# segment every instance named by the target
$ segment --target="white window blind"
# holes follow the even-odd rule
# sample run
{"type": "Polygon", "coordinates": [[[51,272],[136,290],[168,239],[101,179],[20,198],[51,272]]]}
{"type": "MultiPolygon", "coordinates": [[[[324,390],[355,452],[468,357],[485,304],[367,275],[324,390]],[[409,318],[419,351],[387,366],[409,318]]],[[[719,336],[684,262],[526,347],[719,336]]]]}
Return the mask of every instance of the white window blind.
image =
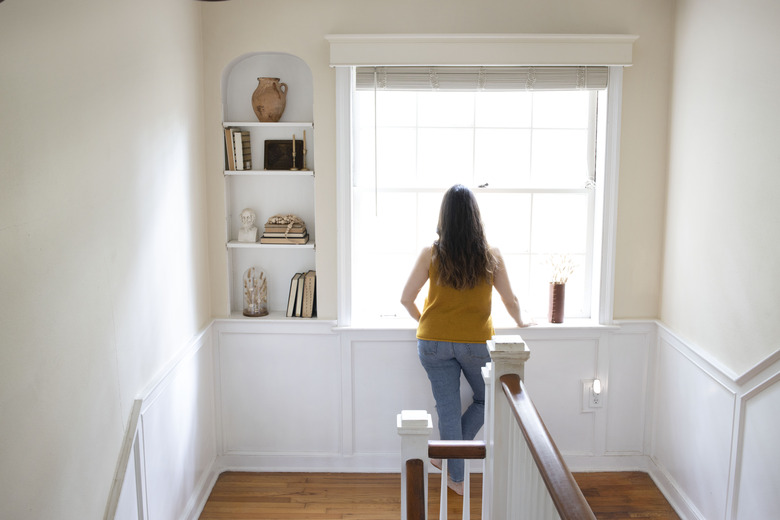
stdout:
{"type": "Polygon", "coordinates": [[[367,90],[417,91],[424,90],[447,91],[509,91],[526,90],[539,91],[562,90],[599,90],[607,87],[610,68],[601,66],[556,66],[552,67],[536,66],[441,66],[388,67],[356,67],[356,90],[367,90]]]}

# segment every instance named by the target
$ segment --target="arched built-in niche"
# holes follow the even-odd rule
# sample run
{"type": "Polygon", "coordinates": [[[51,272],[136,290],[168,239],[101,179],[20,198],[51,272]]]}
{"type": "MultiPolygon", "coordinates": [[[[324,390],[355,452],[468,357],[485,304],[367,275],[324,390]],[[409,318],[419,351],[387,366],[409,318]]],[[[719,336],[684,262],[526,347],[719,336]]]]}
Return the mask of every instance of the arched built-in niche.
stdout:
{"type": "Polygon", "coordinates": [[[242,274],[252,266],[263,270],[267,279],[269,316],[249,319],[262,320],[286,319],[291,282],[296,273],[316,272],[314,202],[314,156],[313,85],[311,69],[304,61],[293,55],[275,52],[258,52],[240,56],[225,67],[222,78],[222,108],[225,133],[225,159],[226,236],[230,315],[236,317],[242,317],[244,287],[242,274]],[[260,77],[277,78],[286,85],[286,106],[279,122],[259,122],[252,107],[252,97],[260,77]],[[262,243],[263,227],[269,218],[278,214],[299,216],[304,222],[308,236],[305,244],[290,243],[280,244],[262,243]],[[305,136],[306,150],[296,147],[297,161],[305,157],[305,169],[279,169],[273,166],[266,168],[265,145],[267,141],[293,141],[300,142],[305,136]],[[230,168],[229,130],[241,130],[250,139],[251,169],[230,168]],[[246,207],[255,211],[259,242],[251,243],[239,240],[241,213],[246,207]]]}

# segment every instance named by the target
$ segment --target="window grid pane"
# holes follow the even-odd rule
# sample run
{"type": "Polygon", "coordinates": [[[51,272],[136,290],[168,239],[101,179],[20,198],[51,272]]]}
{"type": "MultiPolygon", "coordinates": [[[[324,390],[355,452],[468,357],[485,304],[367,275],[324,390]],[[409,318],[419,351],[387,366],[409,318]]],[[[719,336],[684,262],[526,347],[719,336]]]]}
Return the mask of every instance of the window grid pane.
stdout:
{"type": "MultiPolygon", "coordinates": [[[[595,95],[585,92],[381,92],[376,94],[361,92],[354,95],[353,150],[353,321],[373,320],[381,316],[408,316],[397,300],[419,250],[433,242],[442,193],[456,182],[470,186],[477,194],[490,243],[502,251],[510,276],[510,281],[523,306],[539,320],[546,321],[552,254],[570,254],[578,266],[567,284],[566,317],[590,317],[594,192],[586,186],[592,175],[595,132],[595,95]]],[[[496,326],[512,324],[496,294],[493,313],[496,326]]],[[[427,288],[423,288],[418,304],[421,308],[427,288]]]]}

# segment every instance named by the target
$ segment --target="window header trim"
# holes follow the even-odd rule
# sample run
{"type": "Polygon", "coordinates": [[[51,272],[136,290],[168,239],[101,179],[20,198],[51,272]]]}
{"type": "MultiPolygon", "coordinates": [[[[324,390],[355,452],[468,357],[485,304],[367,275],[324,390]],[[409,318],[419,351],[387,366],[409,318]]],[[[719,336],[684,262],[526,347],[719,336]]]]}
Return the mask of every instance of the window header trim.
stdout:
{"type": "Polygon", "coordinates": [[[359,34],[332,34],[325,36],[330,45],[330,66],[393,66],[438,65],[511,66],[533,65],[538,66],[587,65],[632,66],[633,43],[639,38],[635,35],[607,34],[596,35],[560,34],[359,34]]]}

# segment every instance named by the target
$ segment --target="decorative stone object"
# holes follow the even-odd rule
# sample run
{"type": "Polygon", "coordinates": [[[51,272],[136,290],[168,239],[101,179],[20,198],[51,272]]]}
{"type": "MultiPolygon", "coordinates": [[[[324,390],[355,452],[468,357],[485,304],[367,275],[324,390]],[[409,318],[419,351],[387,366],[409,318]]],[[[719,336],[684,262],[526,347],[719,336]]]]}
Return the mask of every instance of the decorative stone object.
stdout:
{"type": "Polygon", "coordinates": [[[253,109],[257,117],[260,122],[278,122],[281,118],[286,106],[286,96],[288,88],[286,83],[281,83],[280,78],[260,77],[258,80],[258,85],[253,94],[251,99],[253,109]]]}
{"type": "Polygon", "coordinates": [[[258,230],[254,224],[256,220],[256,215],[254,211],[249,208],[245,208],[240,214],[241,220],[241,229],[239,230],[238,239],[239,242],[248,242],[252,243],[257,242],[258,230]]]}

